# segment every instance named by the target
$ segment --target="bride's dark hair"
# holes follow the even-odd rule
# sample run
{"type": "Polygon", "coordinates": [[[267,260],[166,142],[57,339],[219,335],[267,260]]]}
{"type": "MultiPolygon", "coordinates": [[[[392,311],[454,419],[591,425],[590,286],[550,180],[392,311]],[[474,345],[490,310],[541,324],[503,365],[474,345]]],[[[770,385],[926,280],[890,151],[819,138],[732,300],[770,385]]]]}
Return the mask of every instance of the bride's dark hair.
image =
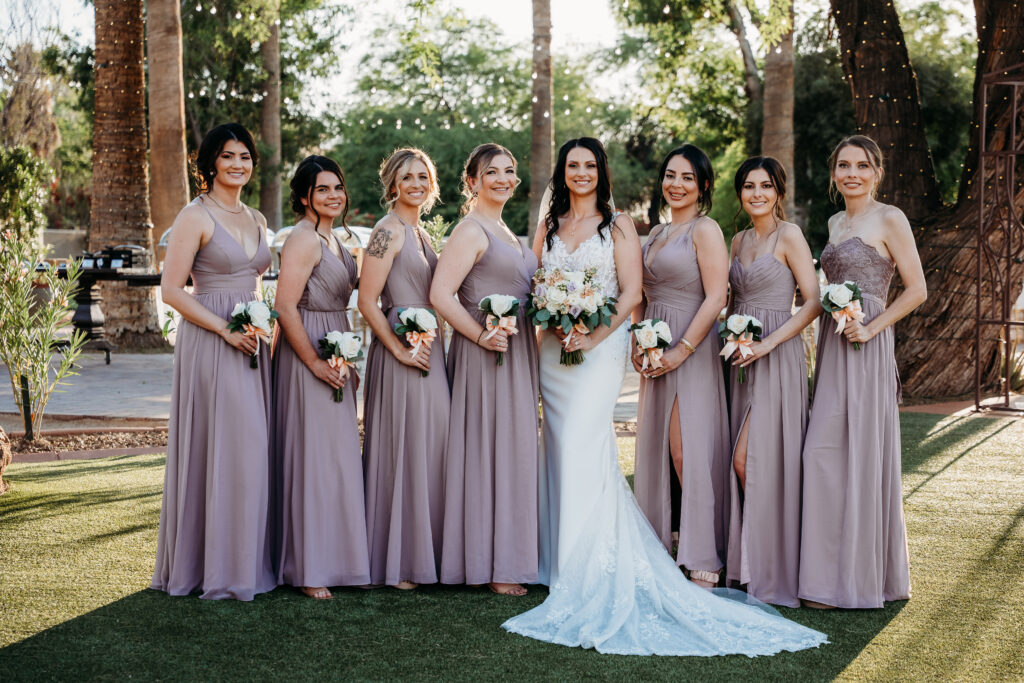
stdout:
{"type": "Polygon", "coordinates": [[[581,137],[565,142],[560,149],[549,186],[551,194],[548,210],[545,218],[546,234],[545,240],[548,250],[552,248],[554,235],[558,229],[558,218],[569,211],[571,193],[567,186],[565,169],[568,155],[573,149],[581,147],[593,153],[597,164],[598,178],[596,194],[596,203],[602,218],[597,230],[603,242],[606,236],[604,231],[610,229],[613,218],[611,206],[611,182],[607,154],[601,142],[593,137],[581,137]]]}

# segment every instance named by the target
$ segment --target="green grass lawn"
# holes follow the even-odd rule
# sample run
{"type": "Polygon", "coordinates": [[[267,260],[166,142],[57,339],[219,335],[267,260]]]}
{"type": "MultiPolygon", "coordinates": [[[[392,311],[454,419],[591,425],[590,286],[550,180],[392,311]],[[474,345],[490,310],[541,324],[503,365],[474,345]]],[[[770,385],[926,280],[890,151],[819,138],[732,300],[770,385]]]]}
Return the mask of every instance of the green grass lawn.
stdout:
{"type": "MultiPolygon", "coordinates": [[[[832,643],[815,650],[766,657],[674,658],[610,656],[537,642],[500,630],[501,621],[541,602],[546,591],[536,587],[525,600],[496,596],[484,589],[424,586],[414,591],[339,589],[333,602],[316,602],[283,587],[250,603],[174,598],[147,589],[153,567],[162,481],[162,455],[14,465],[8,471],[13,490],[0,498],[0,680],[104,679],[515,679],[832,680],[1024,680],[1024,421],[903,414],[904,496],[911,550],[913,599],[878,610],[836,611],[780,610],[785,616],[827,633],[832,643]]],[[[632,470],[632,439],[619,439],[625,469],[632,470]]]]}

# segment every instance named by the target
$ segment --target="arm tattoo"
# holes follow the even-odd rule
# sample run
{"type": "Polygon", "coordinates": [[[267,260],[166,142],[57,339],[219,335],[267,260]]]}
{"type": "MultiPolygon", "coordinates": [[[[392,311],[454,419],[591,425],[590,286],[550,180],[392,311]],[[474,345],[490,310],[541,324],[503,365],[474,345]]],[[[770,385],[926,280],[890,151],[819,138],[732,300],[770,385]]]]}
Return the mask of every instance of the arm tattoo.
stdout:
{"type": "Polygon", "coordinates": [[[391,232],[387,229],[382,227],[373,233],[369,242],[367,249],[367,253],[371,256],[381,259],[383,259],[387,251],[392,239],[391,232]]]}

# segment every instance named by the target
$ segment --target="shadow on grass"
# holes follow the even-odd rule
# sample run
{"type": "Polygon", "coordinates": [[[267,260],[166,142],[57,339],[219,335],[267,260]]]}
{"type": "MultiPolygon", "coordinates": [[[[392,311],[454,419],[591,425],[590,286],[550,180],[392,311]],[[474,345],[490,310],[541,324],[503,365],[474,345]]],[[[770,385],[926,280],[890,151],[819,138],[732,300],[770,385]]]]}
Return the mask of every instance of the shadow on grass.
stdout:
{"type": "MultiPolygon", "coordinates": [[[[73,478],[94,475],[108,475],[127,474],[156,467],[162,467],[167,456],[161,452],[148,455],[129,455],[90,460],[68,460],[44,463],[19,463],[15,456],[14,465],[29,465],[18,468],[9,475],[12,483],[50,483],[73,478]]],[[[0,506],[4,499],[0,498],[0,506]]]]}
{"type": "MultiPolygon", "coordinates": [[[[154,487],[145,491],[134,489],[127,491],[119,489],[104,489],[75,493],[62,493],[19,496],[11,496],[0,501],[0,522],[10,524],[40,520],[66,515],[71,511],[80,511],[84,508],[103,506],[116,503],[133,501],[140,504],[152,499],[159,501],[162,494],[162,487],[154,487]]],[[[158,516],[151,523],[158,521],[158,516]]]]}
{"type": "Polygon", "coordinates": [[[172,597],[150,590],[140,591],[0,650],[0,669],[8,681],[54,678],[259,679],[281,678],[434,679],[565,678],[731,680],[746,676],[758,679],[830,679],[842,671],[903,607],[895,602],[883,609],[826,613],[809,610],[781,610],[786,617],[828,633],[831,643],[818,649],[756,658],[737,656],[708,658],[632,657],[609,655],[542,643],[503,631],[499,625],[508,618],[540,603],[547,591],[534,587],[525,599],[501,598],[483,589],[423,585],[415,591],[336,589],[334,601],[316,602],[284,587],[248,603],[202,601],[195,597],[172,597]]]}

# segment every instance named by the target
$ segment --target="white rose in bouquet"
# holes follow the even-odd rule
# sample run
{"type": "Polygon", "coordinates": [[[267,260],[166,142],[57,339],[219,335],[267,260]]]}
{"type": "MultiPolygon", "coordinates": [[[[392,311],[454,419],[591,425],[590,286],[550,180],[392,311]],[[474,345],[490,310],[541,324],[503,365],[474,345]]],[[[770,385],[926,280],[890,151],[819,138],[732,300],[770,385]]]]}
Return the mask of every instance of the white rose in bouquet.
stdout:
{"type": "Polygon", "coordinates": [[[504,316],[512,307],[517,300],[515,297],[508,295],[502,295],[491,295],[489,298],[491,310],[495,315],[504,316]]]}
{"type": "Polygon", "coordinates": [[[342,348],[342,346],[344,339],[343,333],[336,331],[331,331],[326,334],[326,339],[330,344],[335,345],[338,349],[342,348]]]}
{"type": "Polygon", "coordinates": [[[266,304],[261,301],[251,301],[248,306],[248,310],[251,321],[253,325],[262,329],[269,331],[271,315],[270,309],[266,304]]]}
{"type": "Polygon", "coordinates": [[[669,325],[664,321],[659,321],[653,325],[653,329],[657,336],[666,342],[671,343],[672,341],[672,334],[669,325]]]}
{"type": "Polygon", "coordinates": [[[415,318],[416,323],[424,330],[432,330],[437,329],[438,325],[436,318],[428,309],[416,309],[415,318]]]}
{"type": "Polygon", "coordinates": [[[246,304],[239,301],[233,309],[230,315],[232,318],[238,315],[246,312],[246,304]]]}
{"type": "Polygon", "coordinates": [[[358,355],[362,347],[362,338],[351,332],[346,332],[341,334],[341,338],[339,347],[346,358],[354,358],[358,355]]]}
{"type": "Polygon", "coordinates": [[[830,299],[835,306],[845,307],[852,300],[853,291],[844,284],[837,284],[832,286],[830,293],[830,299]]]}
{"type": "Polygon", "coordinates": [[[595,293],[583,299],[580,307],[588,313],[595,313],[598,309],[602,301],[602,297],[598,294],[595,293]]]}
{"type": "Polygon", "coordinates": [[[567,282],[575,286],[576,289],[582,289],[585,278],[585,273],[581,271],[570,271],[565,273],[565,275],[567,282]]]}
{"type": "Polygon", "coordinates": [[[637,340],[641,347],[648,349],[656,347],[658,342],[658,336],[654,329],[650,327],[643,327],[635,330],[635,335],[637,340]]]}
{"type": "Polygon", "coordinates": [[[548,307],[550,308],[559,309],[566,303],[567,295],[565,291],[560,287],[551,287],[547,293],[548,307]]]}
{"type": "Polygon", "coordinates": [[[749,316],[740,315],[734,314],[728,318],[726,325],[730,332],[739,335],[746,331],[749,320],[749,316]]]}

